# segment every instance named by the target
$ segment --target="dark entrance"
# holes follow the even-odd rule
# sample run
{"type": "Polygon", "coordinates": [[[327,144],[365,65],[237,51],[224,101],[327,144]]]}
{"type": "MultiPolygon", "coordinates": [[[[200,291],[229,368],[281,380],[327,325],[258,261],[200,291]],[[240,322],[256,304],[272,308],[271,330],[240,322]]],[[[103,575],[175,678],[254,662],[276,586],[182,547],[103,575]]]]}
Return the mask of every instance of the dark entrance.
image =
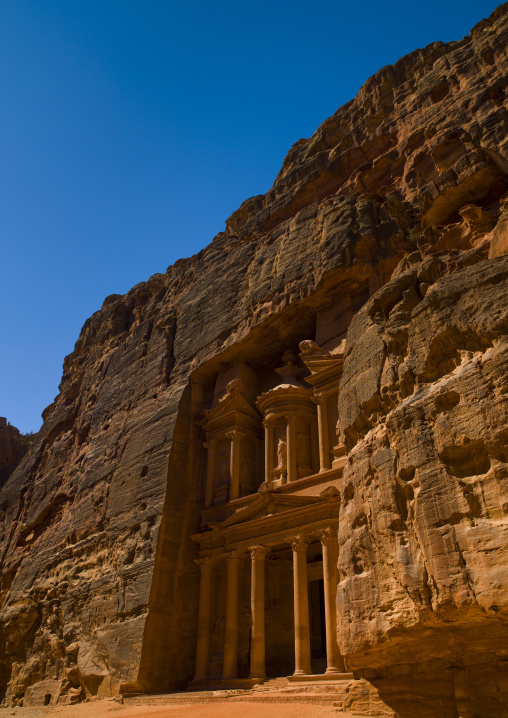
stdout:
{"type": "Polygon", "coordinates": [[[324,583],[323,578],[309,582],[309,603],[310,625],[310,635],[312,668],[314,674],[323,674],[326,670],[326,630],[324,600],[324,583]]]}

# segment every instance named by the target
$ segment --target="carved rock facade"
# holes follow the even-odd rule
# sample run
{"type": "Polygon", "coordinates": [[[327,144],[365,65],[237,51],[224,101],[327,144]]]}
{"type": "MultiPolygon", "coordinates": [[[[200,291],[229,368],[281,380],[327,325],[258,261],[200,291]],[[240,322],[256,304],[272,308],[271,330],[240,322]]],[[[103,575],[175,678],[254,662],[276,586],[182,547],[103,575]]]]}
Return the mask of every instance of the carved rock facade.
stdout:
{"type": "Polygon", "coordinates": [[[267,672],[352,671],[372,684],[388,707],[402,716],[499,718],[508,703],[508,585],[506,576],[508,359],[507,151],[508,6],[502,5],[459,43],[435,43],[378,72],[310,138],[293,145],[270,192],[244,202],[209,246],[121,296],[112,295],[84,325],[73,353],[65,359],[60,395],[44,412],[44,427],[0,493],[0,682],[7,703],[75,702],[86,696],[180,689],[190,681],[255,680],[267,672]]]}

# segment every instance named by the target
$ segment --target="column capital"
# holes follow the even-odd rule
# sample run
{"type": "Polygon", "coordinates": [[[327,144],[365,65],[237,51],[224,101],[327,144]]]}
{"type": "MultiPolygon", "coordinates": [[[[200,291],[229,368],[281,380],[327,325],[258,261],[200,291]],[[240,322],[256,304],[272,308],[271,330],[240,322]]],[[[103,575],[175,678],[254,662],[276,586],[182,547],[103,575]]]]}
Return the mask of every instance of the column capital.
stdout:
{"type": "Polygon", "coordinates": [[[260,545],[256,545],[248,548],[252,559],[264,559],[266,555],[270,552],[271,549],[269,547],[260,545]]]}
{"type": "Polygon", "coordinates": [[[236,439],[241,439],[245,437],[247,435],[243,432],[242,432],[235,428],[235,429],[232,430],[228,432],[224,435],[232,441],[236,439]]]}
{"type": "Polygon", "coordinates": [[[225,559],[227,564],[233,563],[237,562],[240,565],[244,564],[245,554],[246,553],[239,551],[234,550],[223,555],[225,559]]]}
{"type": "Polygon", "coordinates": [[[308,546],[311,542],[311,538],[306,536],[300,535],[296,535],[298,536],[291,537],[287,539],[288,543],[292,546],[293,551],[298,552],[306,552],[308,546]]]}
{"type": "Polygon", "coordinates": [[[319,392],[318,393],[314,393],[314,394],[313,398],[316,404],[320,404],[321,405],[325,403],[327,399],[327,395],[325,393],[319,392]]]}
{"type": "Polygon", "coordinates": [[[203,443],[203,447],[207,449],[210,449],[217,445],[219,439],[215,438],[211,438],[204,442],[203,443]]]}
{"type": "Polygon", "coordinates": [[[337,530],[332,527],[328,527],[318,532],[319,539],[321,544],[332,545],[337,545],[338,541],[337,530]]]}
{"type": "Polygon", "coordinates": [[[217,561],[218,560],[214,557],[202,557],[197,559],[196,560],[195,558],[194,563],[199,566],[202,570],[208,567],[211,568],[217,561]]]}

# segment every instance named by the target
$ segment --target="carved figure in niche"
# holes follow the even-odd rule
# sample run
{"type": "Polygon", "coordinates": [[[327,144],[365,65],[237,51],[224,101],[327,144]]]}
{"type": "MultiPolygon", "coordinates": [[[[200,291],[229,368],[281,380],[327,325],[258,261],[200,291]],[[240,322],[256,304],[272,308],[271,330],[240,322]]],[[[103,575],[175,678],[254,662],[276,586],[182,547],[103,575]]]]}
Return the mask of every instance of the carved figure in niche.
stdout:
{"type": "Polygon", "coordinates": [[[219,474],[218,479],[217,486],[220,487],[230,484],[230,478],[229,461],[223,461],[219,466],[219,474]]]}
{"type": "Polygon", "coordinates": [[[276,468],[278,469],[287,468],[287,451],[286,442],[280,438],[278,442],[277,448],[277,452],[278,464],[276,468]]]}
{"type": "Polygon", "coordinates": [[[304,432],[299,432],[297,436],[297,448],[298,464],[306,468],[311,468],[311,455],[310,438],[308,433],[304,432]]]}
{"type": "Polygon", "coordinates": [[[229,490],[231,479],[229,467],[229,456],[226,455],[221,457],[219,461],[218,473],[215,487],[214,488],[214,499],[213,503],[216,504],[222,503],[228,500],[229,490]]]}

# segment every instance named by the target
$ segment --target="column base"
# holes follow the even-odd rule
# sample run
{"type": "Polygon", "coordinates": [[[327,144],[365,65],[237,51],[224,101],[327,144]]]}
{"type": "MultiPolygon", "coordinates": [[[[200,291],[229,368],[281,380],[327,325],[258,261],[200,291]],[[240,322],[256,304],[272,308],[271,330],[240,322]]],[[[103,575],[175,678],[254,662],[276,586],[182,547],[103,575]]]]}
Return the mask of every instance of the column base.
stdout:
{"type": "Polygon", "coordinates": [[[248,680],[253,682],[256,683],[260,683],[266,681],[267,677],[266,675],[259,676],[255,676],[249,675],[248,680]]]}

